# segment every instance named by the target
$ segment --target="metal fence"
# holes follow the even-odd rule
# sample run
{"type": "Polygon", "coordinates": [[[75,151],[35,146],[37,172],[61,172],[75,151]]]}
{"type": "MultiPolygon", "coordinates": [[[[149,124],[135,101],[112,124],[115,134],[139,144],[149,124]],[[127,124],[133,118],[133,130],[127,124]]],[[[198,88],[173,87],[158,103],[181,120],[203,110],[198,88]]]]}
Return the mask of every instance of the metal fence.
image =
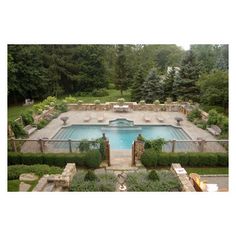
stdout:
{"type": "Polygon", "coordinates": [[[182,140],[169,140],[171,141],[167,141],[165,145],[163,147],[163,151],[166,152],[227,152],[228,150],[228,140],[182,140]]]}
{"type": "Polygon", "coordinates": [[[39,152],[46,153],[70,153],[81,152],[100,148],[100,144],[98,141],[94,141],[80,140],[82,141],[74,140],[53,140],[41,139],[37,140],[29,139],[9,139],[8,142],[8,149],[9,151],[20,152],[24,152],[24,153],[28,152],[35,153],[39,152]]]}
{"type": "MultiPolygon", "coordinates": [[[[62,153],[79,152],[94,149],[99,149],[101,144],[97,141],[80,140],[82,141],[74,140],[59,140],[41,139],[35,140],[37,139],[8,139],[8,150],[18,152],[33,152],[56,153],[62,153]]],[[[202,140],[169,140],[163,147],[163,152],[228,152],[228,140],[206,140],[208,141],[202,140]]]]}

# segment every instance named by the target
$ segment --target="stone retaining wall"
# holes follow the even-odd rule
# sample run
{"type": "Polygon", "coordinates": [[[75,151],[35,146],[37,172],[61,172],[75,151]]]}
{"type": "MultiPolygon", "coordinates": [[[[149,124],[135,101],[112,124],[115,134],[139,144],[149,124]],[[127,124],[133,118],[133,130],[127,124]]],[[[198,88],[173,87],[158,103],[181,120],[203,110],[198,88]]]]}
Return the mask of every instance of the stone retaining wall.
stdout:
{"type": "Polygon", "coordinates": [[[45,175],[41,178],[36,186],[33,190],[34,192],[51,191],[55,191],[53,190],[60,187],[64,189],[69,189],[71,183],[74,176],[76,172],[76,167],[75,163],[68,163],[65,168],[62,174],[49,175],[45,175]]]}
{"type": "Polygon", "coordinates": [[[180,182],[182,187],[182,191],[187,192],[196,192],[196,191],[193,186],[189,179],[189,178],[184,168],[182,168],[180,164],[176,163],[173,163],[170,170],[176,175],[180,182]]]}

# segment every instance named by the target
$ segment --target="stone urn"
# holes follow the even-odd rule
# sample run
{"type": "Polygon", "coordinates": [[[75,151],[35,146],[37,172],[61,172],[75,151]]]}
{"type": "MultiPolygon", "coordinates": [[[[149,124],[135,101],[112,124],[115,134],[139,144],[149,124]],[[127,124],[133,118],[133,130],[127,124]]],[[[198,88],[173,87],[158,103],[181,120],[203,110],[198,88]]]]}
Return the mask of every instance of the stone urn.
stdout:
{"type": "Polygon", "coordinates": [[[66,125],[66,123],[69,118],[70,117],[62,117],[60,118],[63,122],[63,125],[66,125]]]}

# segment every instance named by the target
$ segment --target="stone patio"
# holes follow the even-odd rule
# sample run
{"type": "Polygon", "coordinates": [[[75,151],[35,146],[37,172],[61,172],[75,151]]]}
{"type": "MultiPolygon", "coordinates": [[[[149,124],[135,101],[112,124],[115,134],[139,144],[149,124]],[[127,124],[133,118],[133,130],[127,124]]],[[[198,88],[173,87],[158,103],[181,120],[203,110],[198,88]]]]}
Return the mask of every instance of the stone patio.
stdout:
{"type": "MultiPolygon", "coordinates": [[[[217,139],[205,130],[199,128],[192,123],[188,121],[186,117],[183,113],[179,112],[166,112],[144,111],[137,111],[125,112],[121,113],[112,111],[76,111],[74,110],[63,113],[57,118],[51,121],[47,126],[40,130],[38,130],[30,136],[30,139],[35,139],[46,138],[51,139],[61,128],[72,125],[77,124],[97,124],[108,125],[110,120],[121,118],[125,118],[134,121],[134,125],[171,125],[176,126],[176,122],[175,117],[180,117],[184,120],[181,122],[181,126],[184,130],[193,140],[197,140],[199,138],[206,140],[213,140],[217,141],[217,139]],[[65,117],[69,117],[66,126],[64,126],[61,117],[65,117]],[[99,122],[97,117],[102,117],[100,116],[104,116],[104,122],[99,122]],[[88,122],[84,122],[84,117],[91,116],[91,118],[88,122]],[[144,117],[149,117],[151,122],[145,122],[144,117]],[[163,122],[158,121],[157,117],[161,117],[165,120],[163,122]]],[[[39,144],[35,142],[28,142],[28,145],[24,144],[22,151],[32,151],[35,149],[39,149],[39,144]]],[[[223,151],[224,149],[218,144],[215,142],[213,143],[207,144],[207,147],[216,151],[223,151]]],[[[115,156],[120,157],[119,155],[115,156]]]]}

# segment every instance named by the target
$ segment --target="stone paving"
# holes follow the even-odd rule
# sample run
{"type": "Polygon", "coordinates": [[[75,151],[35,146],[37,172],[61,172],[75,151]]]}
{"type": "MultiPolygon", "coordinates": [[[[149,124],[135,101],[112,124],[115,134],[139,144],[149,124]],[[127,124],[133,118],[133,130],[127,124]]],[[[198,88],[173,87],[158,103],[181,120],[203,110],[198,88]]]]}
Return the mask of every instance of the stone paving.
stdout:
{"type": "MultiPolygon", "coordinates": [[[[188,135],[194,140],[201,138],[207,140],[213,140],[217,141],[217,139],[205,130],[199,128],[192,123],[188,121],[186,117],[183,113],[177,112],[169,112],[141,111],[133,111],[124,113],[120,113],[112,111],[76,111],[74,110],[63,113],[57,118],[51,121],[47,126],[40,130],[38,130],[30,136],[30,139],[35,139],[46,138],[50,139],[63,127],[69,126],[75,124],[109,124],[109,121],[114,119],[121,118],[125,118],[134,121],[135,125],[172,125],[176,126],[176,122],[175,117],[180,117],[184,120],[181,122],[181,126],[188,135]],[[59,119],[66,116],[69,117],[68,121],[66,126],[63,126],[63,122],[59,119]],[[92,117],[88,122],[84,122],[84,118],[88,116],[92,117]],[[98,122],[98,118],[102,116],[105,118],[103,122],[98,122]],[[151,122],[145,122],[144,117],[149,117],[151,122]],[[157,118],[162,117],[165,122],[159,122],[157,118]]],[[[39,144],[35,142],[28,142],[24,144],[22,151],[34,151],[35,149],[39,150],[39,144]]],[[[207,145],[208,150],[220,151],[224,151],[223,147],[215,142],[207,145]]],[[[120,155],[124,155],[121,151],[120,154],[114,157],[122,157],[120,155]]]]}
{"type": "Polygon", "coordinates": [[[200,178],[201,176],[201,181],[207,181],[207,183],[212,184],[217,184],[219,188],[219,191],[228,191],[229,188],[228,177],[227,175],[221,175],[223,176],[217,175],[201,175],[200,178]]]}

